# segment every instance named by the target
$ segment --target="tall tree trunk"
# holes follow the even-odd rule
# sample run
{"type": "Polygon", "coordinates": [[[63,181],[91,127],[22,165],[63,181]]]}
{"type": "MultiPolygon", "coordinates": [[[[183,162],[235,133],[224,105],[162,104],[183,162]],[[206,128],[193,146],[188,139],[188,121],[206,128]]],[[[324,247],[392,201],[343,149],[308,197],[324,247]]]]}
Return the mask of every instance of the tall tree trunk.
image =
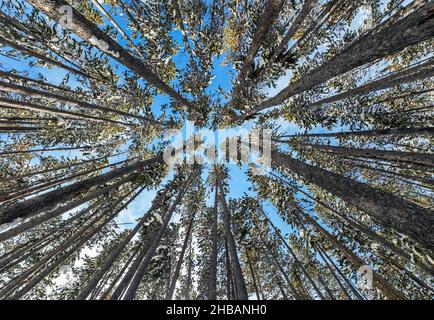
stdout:
{"type": "Polygon", "coordinates": [[[41,170],[32,171],[23,173],[9,177],[5,178],[1,178],[0,181],[12,181],[25,178],[30,177],[37,175],[44,174],[55,171],[66,169],[70,169],[74,167],[103,160],[113,157],[115,157],[124,154],[124,152],[114,154],[83,161],[72,163],[62,166],[54,167],[41,170]]]}
{"type": "MultiPolygon", "coordinates": [[[[109,215],[100,215],[95,222],[90,224],[83,230],[79,232],[66,241],[52,252],[36,265],[24,273],[29,274],[42,266],[53,257],[60,253],[62,254],[56,261],[31,280],[25,284],[23,288],[19,290],[9,297],[9,299],[19,299],[47,276],[76,251],[80,248],[91,238],[97,233],[102,230],[103,227],[120,213],[124,209],[141,193],[144,188],[143,187],[127,201],[109,215]],[[89,229],[91,230],[86,233],[89,229]]],[[[6,288],[2,288],[0,296],[7,295],[8,288],[12,285],[8,284],[6,288]]],[[[118,203],[122,201],[121,199],[118,203]]]]}
{"type": "Polygon", "coordinates": [[[334,268],[344,281],[351,290],[356,297],[360,300],[365,300],[364,296],[358,291],[350,280],[344,275],[340,269],[329,256],[325,250],[323,248],[323,253],[324,255],[333,266],[334,268]]]}
{"type": "Polygon", "coordinates": [[[124,265],[118,273],[116,277],[114,278],[109,286],[104,292],[99,299],[103,300],[107,298],[112,290],[116,284],[125,273],[127,269],[130,265],[134,258],[135,258],[139,251],[140,247],[138,247],[134,249],[132,253],[127,260],[124,265]]]}
{"type": "Polygon", "coordinates": [[[110,191],[115,189],[128,182],[132,179],[132,176],[129,176],[113,184],[97,190],[81,198],[74,200],[67,204],[59,208],[57,208],[45,214],[36,216],[28,221],[22,223],[17,226],[10,229],[4,232],[0,233],[0,242],[7,240],[20,234],[42,223],[67,212],[79,206],[100,196],[108,194],[110,191]]]}
{"type": "MultiPolygon", "coordinates": [[[[367,265],[364,261],[347,248],[335,237],[318,224],[315,220],[307,214],[299,210],[299,212],[307,221],[310,224],[329,241],[339,250],[341,254],[347,258],[357,269],[363,266],[367,265]]],[[[405,296],[399,291],[392,286],[390,284],[388,281],[375,271],[373,269],[373,285],[381,291],[388,299],[399,300],[406,300],[405,296]]]]}
{"type": "Polygon", "coordinates": [[[19,109],[38,112],[42,113],[46,113],[52,115],[57,115],[71,119],[79,119],[90,120],[98,122],[104,122],[116,124],[126,126],[124,125],[130,126],[130,124],[123,122],[106,118],[103,118],[74,112],[52,108],[28,102],[18,101],[11,99],[4,98],[0,97],[0,107],[5,108],[19,109]]]}
{"type": "Polygon", "coordinates": [[[191,68],[196,71],[197,71],[197,67],[194,58],[193,52],[189,42],[188,36],[186,32],[185,27],[182,16],[180,7],[178,1],[179,0],[171,0],[172,5],[173,5],[178,26],[179,30],[181,33],[183,38],[183,42],[187,51],[189,55],[190,62],[191,68]]]}
{"type": "Polygon", "coordinates": [[[259,291],[258,286],[256,280],[255,272],[251,261],[249,253],[247,247],[245,247],[247,262],[251,275],[252,279],[252,283],[254,288],[257,299],[258,300],[262,300],[259,291]]]}
{"type": "Polygon", "coordinates": [[[0,82],[0,90],[5,92],[18,93],[34,98],[45,98],[72,104],[80,107],[86,109],[92,110],[96,110],[100,111],[104,113],[109,113],[121,116],[122,117],[137,119],[142,121],[154,123],[161,124],[153,119],[133,114],[119,110],[106,107],[84,101],[79,100],[75,98],[68,96],[31,88],[1,81],[0,82]]]}
{"type": "MultiPolygon", "coordinates": [[[[315,0],[306,0],[303,5],[300,11],[292,22],[290,27],[284,37],[281,41],[278,46],[274,51],[272,56],[269,60],[267,64],[267,68],[271,67],[275,63],[277,59],[287,48],[289,42],[293,37],[299,30],[304,21],[310,13],[315,2],[315,0]]],[[[266,71],[266,68],[262,70],[266,71]]]]}
{"type": "Polygon", "coordinates": [[[222,206],[223,216],[223,220],[225,233],[225,237],[228,242],[228,246],[231,260],[231,264],[234,274],[235,281],[236,291],[238,295],[238,299],[243,300],[248,300],[248,296],[246,287],[244,277],[242,273],[241,266],[238,257],[235,241],[231,230],[230,219],[230,214],[227,205],[223,188],[220,180],[217,178],[217,182],[219,190],[220,202],[222,206]]]}
{"type": "Polygon", "coordinates": [[[330,103],[357,96],[363,95],[381,90],[416,81],[431,77],[434,75],[433,61],[431,59],[430,61],[414,67],[403,70],[378,80],[373,81],[355,88],[321,100],[304,106],[298,107],[297,110],[304,110],[330,103]]]}
{"type": "Polygon", "coordinates": [[[130,267],[123,277],[121,281],[116,288],[110,297],[110,300],[118,300],[126,290],[137,269],[148,251],[149,247],[154,240],[157,234],[158,229],[154,230],[147,230],[146,234],[146,238],[137,256],[134,260],[130,267]]]}
{"type": "Polygon", "coordinates": [[[0,43],[6,45],[24,53],[28,55],[32,56],[49,64],[54,66],[59,67],[74,74],[88,78],[98,81],[98,79],[86,73],[81,70],[78,70],[70,67],[56,60],[47,57],[33,50],[20,45],[17,43],[9,40],[1,36],[0,37],[0,43]]]}
{"type": "Polygon", "coordinates": [[[382,226],[392,228],[408,236],[426,248],[432,250],[434,249],[434,216],[431,210],[426,209],[381,190],[376,189],[364,184],[343,176],[311,165],[295,159],[277,151],[272,152],[273,159],[289,170],[304,178],[308,183],[312,183],[320,187],[350,204],[363,211],[377,220],[382,226]]]}
{"type": "Polygon", "coordinates": [[[325,257],[323,254],[323,251],[320,245],[318,244],[315,245],[315,246],[321,258],[324,262],[327,268],[330,272],[338,284],[345,296],[350,300],[352,300],[352,298],[350,294],[349,294],[344,286],[336,273],[331,266],[329,262],[325,257]]]}
{"type": "Polygon", "coordinates": [[[299,266],[303,273],[311,284],[318,296],[323,300],[325,298],[310,275],[304,267],[303,265],[297,257],[287,242],[283,237],[280,231],[268,217],[262,209],[258,210],[260,211],[262,215],[275,231],[281,241],[290,253],[297,265],[299,266]]]}
{"type": "Polygon", "coordinates": [[[292,138],[305,137],[309,138],[320,137],[356,137],[360,136],[373,137],[383,136],[398,135],[426,135],[431,137],[434,136],[434,127],[421,127],[419,128],[398,128],[380,129],[357,131],[347,132],[325,133],[298,134],[292,135],[284,135],[279,138],[292,138]]]}

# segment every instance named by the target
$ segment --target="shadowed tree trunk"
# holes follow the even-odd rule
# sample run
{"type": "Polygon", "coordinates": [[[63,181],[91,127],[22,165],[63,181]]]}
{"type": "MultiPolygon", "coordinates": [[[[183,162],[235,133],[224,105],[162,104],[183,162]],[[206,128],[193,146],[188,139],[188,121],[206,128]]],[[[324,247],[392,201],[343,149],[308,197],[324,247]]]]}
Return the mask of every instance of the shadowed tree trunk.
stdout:
{"type": "MultiPolygon", "coordinates": [[[[289,29],[275,50],[272,56],[269,60],[267,64],[267,68],[268,68],[274,64],[279,56],[286,50],[289,42],[293,37],[297,33],[304,21],[310,13],[313,6],[316,0],[306,0],[303,5],[300,11],[292,23],[289,29]]],[[[267,69],[262,69],[265,71],[267,69]]]]}
{"type": "Polygon", "coordinates": [[[101,112],[114,114],[123,117],[137,119],[142,121],[154,123],[161,124],[153,119],[133,114],[119,110],[90,103],[83,101],[78,100],[75,98],[66,95],[62,95],[50,92],[43,91],[2,81],[0,81],[0,90],[5,92],[18,93],[34,98],[45,98],[72,104],[80,107],[85,109],[102,111],[101,112]]]}
{"type": "MultiPolygon", "coordinates": [[[[342,255],[346,257],[353,265],[357,269],[367,265],[364,261],[347,248],[335,237],[318,224],[315,220],[307,214],[299,210],[298,211],[307,221],[311,225],[338,249],[342,255]]],[[[375,271],[373,269],[373,286],[379,289],[388,299],[397,300],[406,300],[405,296],[399,291],[390,285],[388,281],[375,271]]]]}
{"type": "Polygon", "coordinates": [[[127,269],[130,265],[134,258],[135,258],[139,251],[140,247],[136,247],[133,252],[127,260],[124,265],[118,273],[116,277],[113,279],[111,283],[101,296],[100,299],[102,300],[106,299],[116,284],[125,273],[127,269]]]}
{"type": "Polygon", "coordinates": [[[251,262],[250,256],[248,250],[246,246],[245,249],[247,261],[247,262],[251,275],[252,279],[252,283],[254,288],[257,299],[258,300],[262,300],[259,291],[258,286],[256,280],[255,272],[251,262]]]}
{"type": "MultiPolygon", "coordinates": [[[[0,242],[7,240],[24,232],[42,223],[67,212],[79,206],[100,196],[105,195],[110,191],[115,189],[128,182],[131,180],[131,176],[129,176],[113,184],[97,190],[83,197],[76,200],[73,200],[69,203],[59,208],[57,208],[45,214],[36,216],[28,221],[22,223],[17,226],[10,229],[4,232],[0,233],[0,242]]],[[[132,174],[135,176],[137,174],[132,174]]]]}
{"type": "MultiPolygon", "coordinates": [[[[94,272],[89,280],[86,285],[85,284],[76,298],[78,300],[82,300],[86,299],[91,292],[95,287],[104,275],[112,266],[115,261],[121,254],[133,237],[134,237],[151,215],[154,210],[160,207],[159,199],[156,198],[148,211],[144,214],[140,220],[132,230],[112,249],[107,257],[103,263],[98,270],[94,272]]],[[[161,198],[164,197],[167,191],[165,191],[161,196],[161,198]]]]}
{"type": "Polygon", "coordinates": [[[123,122],[115,120],[88,115],[64,110],[56,109],[28,102],[24,102],[0,97],[0,108],[17,109],[32,111],[42,113],[46,113],[52,115],[58,115],[70,119],[91,120],[97,122],[104,122],[111,123],[124,126],[131,126],[130,124],[123,122]]]}
{"type": "Polygon", "coordinates": [[[429,61],[422,64],[390,75],[378,80],[372,81],[364,85],[358,87],[338,94],[304,106],[298,107],[297,110],[302,109],[306,109],[320,106],[324,104],[332,103],[341,100],[370,93],[400,85],[420,80],[431,77],[434,75],[433,61],[429,61]]]}
{"type": "Polygon", "coordinates": [[[398,135],[421,135],[434,136],[434,127],[424,127],[420,128],[400,128],[380,129],[359,131],[347,132],[325,133],[319,133],[287,135],[280,136],[279,138],[290,138],[305,137],[309,138],[320,137],[356,137],[360,136],[373,137],[383,136],[398,135]]]}
{"type": "MultiPolygon", "coordinates": [[[[65,242],[54,250],[52,252],[36,265],[24,273],[29,274],[47,262],[53,257],[60,253],[61,255],[54,263],[49,266],[31,280],[27,282],[24,287],[20,289],[12,295],[9,296],[7,293],[12,284],[8,284],[6,288],[2,288],[0,296],[8,295],[8,298],[15,300],[20,298],[33,288],[37,284],[41,281],[60,265],[69,257],[86,243],[91,238],[97,233],[102,230],[103,227],[120,213],[124,209],[141,193],[144,187],[137,192],[127,201],[109,215],[104,215],[98,217],[96,221],[80,232],[76,234],[70,239],[65,242]],[[86,233],[89,228],[91,230],[86,233]]],[[[118,203],[122,201],[121,199],[118,203]]]]}

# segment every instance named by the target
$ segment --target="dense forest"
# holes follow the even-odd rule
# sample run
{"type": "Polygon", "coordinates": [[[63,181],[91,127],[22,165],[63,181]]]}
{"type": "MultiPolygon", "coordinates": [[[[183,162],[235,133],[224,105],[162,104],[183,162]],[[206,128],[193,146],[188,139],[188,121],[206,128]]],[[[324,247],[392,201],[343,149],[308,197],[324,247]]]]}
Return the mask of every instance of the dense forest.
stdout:
{"type": "Polygon", "coordinates": [[[434,152],[433,95],[434,1],[421,0],[0,0],[0,299],[136,300],[311,300],[432,299],[434,295],[434,152]],[[171,133],[183,132],[188,121],[196,128],[174,152],[181,155],[181,161],[166,162],[171,133]],[[201,132],[234,131],[213,145],[201,137],[201,132]],[[259,132],[257,140],[236,135],[241,129],[259,132]],[[214,161],[199,161],[204,150],[214,153],[214,161]],[[255,160],[245,161],[247,148],[256,150],[255,160]],[[190,162],[186,156],[192,149],[203,150],[190,162]],[[268,151],[269,165],[262,163],[268,151]]]}

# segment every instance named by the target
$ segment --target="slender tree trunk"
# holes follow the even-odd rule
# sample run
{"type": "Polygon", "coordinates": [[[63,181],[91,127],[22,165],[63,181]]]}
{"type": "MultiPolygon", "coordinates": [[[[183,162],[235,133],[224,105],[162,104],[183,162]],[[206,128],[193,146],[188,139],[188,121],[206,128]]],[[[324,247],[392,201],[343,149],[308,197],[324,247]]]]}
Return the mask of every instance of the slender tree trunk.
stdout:
{"type": "MultiPolygon", "coordinates": [[[[139,231],[150,216],[154,210],[161,206],[160,205],[158,199],[155,199],[149,210],[142,216],[140,220],[132,230],[112,249],[107,257],[104,261],[102,265],[93,273],[87,284],[83,286],[80,292],[76,298],[76,300],[85,300],[101,279],[104,275],[113,265],[116,259],[121,255],[123,251],[131,240],[139,231]]],[[[163,197],[164,196],[166,192],[164,192],[163,197]]]]}
{"type": "Polygon", "coordinates": [[[188,265],[187,270],[187,279],[185,293],[184,299],[186,300],[190,300],[191,298],[192,278],[193,265],[193,261],[192,254],[193,254],[192,249],[192,240],[190,240],[189,255],[188,265]]]}
{"type": "Polygon", "coordinates": [[[91,76],[83,71],[72,68],[56,60],[47,57],[33,50],[20,45],[15,42],[13,42],[1,36],[0,37],[0,43],[6,45],[24,53],[28,55],[32,56],[49,64],[54,66],[59,67],[74,74],[88,78],[98,81],[98,79],[91,76]]]}
{"type": "Polygon", "coordinates": [[[184,184],[178,194],[177,197],[166,213],[163,219],[163,222],[156,235],[149,247],[148,251],[138,267],[137,271],[132,279],[130,284],[122,298],[124,300],[133,300],[135,297],[138,288],[142,279],[145,274],[159,244],[175,210],[177,205],[179,204],[188,188],[190,184],[191,180],[191,175],[184,184]]]}
{"type": "Polygon", "coordinates": [[[283,298],[283,300],[289,300],[289,299],[283,287],[281,282],[280,281],[279,279],[277,282],[277,283],[280,291],[283,298]]]}
{"type": "MultiPolygon", "coordinates": [[[[55,171],[66,169],[70,169],[70,168],[86,164],[95,162],[124,154],[124,152],[120,153],[119,153],[92,159],[79,162],[72,163],[67,165],[40,170],[29,172],[24,173],[10,177],[2,179],[0,179],[0,181],[12,181],[25,178],[30,177],[37,175],[44,174],[55,171]]],[[[136,159],[138,158],[133,158],[136,159]]]]}
{"type": "Polygon", "coordinates": [[[216,182],[215,189],[214,202],[214,206],[212,222],[212,231],[211,229],[212,237],[211,251],[210,262],[209,274],[208,295],[208,300],[216,300],[217,298],[216,294],[217,280],[217,247],[218,237],[217,233],[218,229],[218,187],[216,182]]]}
{"type": "Polygon", "coordinates": [[[299,146],[308,147],[314,150],[319,150],[341,155],[347,157],[353,157],[368,158],[377,160],[397,162],[400,163],[429,171],[434,170],[434,155],[423,153],[395,151],[372,149],[363,149],[347,147],[325,145],[321,145],[299,142],[287,142],[290,144],[299,146]]]}
{"type": "Polygon", "coordinates": [[[102,111],[100,112],[114,114],[123,117],[137,119],[142,121],[154,123],[161,124],[153,119],[133,114],[119,110],[90,103],[83,101],[78,100],[75,98],[66,95],[62,95],[50,92],[35,89],[6,82],[0,80],[0,90],[7,92],[15,93],[19,93],[33,98],[45,98],[72,104],[80,107],[85,109],[102,111]]]}
{"type": "Polygon", "coordinates": [[[262,300],[259,291],[258,286],[256,280],[255,272],[251,262],[250,256],[247,248],[245,248],[246,256],[247,260],[247,264],[248,264],[252,279],[252,283],[254,288],[257,299],[258,300],[262,300]]]}
{"type": "MultiPolygon", "coordinates": [[[[304,21],[310,13],[315,2],[315,0],[306,0],[303,5],[303,6],[297,16],[296,16],[289,29],[275,50],[272,56],[269,60],[267,64],[267,68],[271,67],[275,63],[277,59],[287,48],[289,42],[293,37],[297,33],[301,27],[304,21]]],[[[263,69],[264,71],[267,69],[263,69]]]]}
{"type": "Polygon", "coordinates": [[[235,292],[234,283],[233,273],[232,271],[229,253],[228,248],[227,239],[225,239],[224,244],[225,259],[226,275],[226,288],[227,300],[236,300],[236,296],[235,292]]]}
{"type": "Polygon", "coordinates": [[[127,260],[124,265],[113,280],[109,286],[104,292],[101,296],[101,300],[102,300],[106,299],[116,284],[125,273],[125,272],[130,265],[131,263],[138,253],[140,247],[137,247],[130,256],[127,260]]]}
{"type": "Polygon", "coordinates": [[[23,102],[5,98],[0,98],[0,107],[4,108],[19,109],[38,112],[43,113],[47,113],[53,115],[57,115],[68,118],[73,119],[81,119],[90,120],[98,122],[105,122],[125,126],[132,126],[129,124],[124,122],[88,115],[83,114],[79,113],[47,107],[37,104],[27,102],[23,102]]]}
{"type": "Polygon", "coordinates": [[[100,196],[108,194],[108,192],[117,188],[128,182],[132,179],[132,176],[128,176],[122,180],[93,192],[83,197],[76,200],[73,200],[69,203],[59,208],[57,208],[45,214],[36,216],[28,221],[24,222],[13,228],[7,231],[0,233],[0,242],[7,240],[20,234],[42,223],[67,212],[79,206],[100,196]]]}
{"type": "Polygon", "coordinates": [[[323,254],[323,251],[320,245],[316,244],[315,246],[321,258],[324,262],[327,268],[330,272],[338,284],[345,296],[350,300],[352,300],[352,298],[350,294],[349,294],[344,286],[336,273],[333,269],[328,261],[323,254]]]}
{"type": "Polygon", "coordinates": [[[344,275],[340,269],[328,255],[326,251],[323,248],[323,253],[324,255],[333,266],[334,268],[345,282],[347,285],[351,290],[356,297],[360,300],[365,300],[365,299],[361,293],[357,290],[348,278],[344,275]]]}
{"type": "Polygon", "coordinates": [[[182,16],[180,7],[178,1],[179,0],[171,0],[172,4],[174,8],[176,20],[177,20],[179,30],[181,33],[183,37],[183,41],[189,55],[191,68],[196,71],[197,71],[197,67],[194,58],[193,52],[191,47],[189,41],[185,28],[185,27],[182,16]]]}
{"type": "Polygon", "coordinates": [[[8,256],[2,256],[0,259],[0,272],[7,268],[9,268],[19,263],[36,252],[37,252],[58,237],[64,232],[67,232],[73,223],[79,219],[84,217],[93,209],[97,208],[101,201],[100,199],[99,201],[92,205],[90,205],[62,223],[56,228],[54,228],[50,231],[42,235],[43,236],[35,241],[31,241],[19,248],[14,249],[8,256]]]}
{"type": "Polygon", "coordinates": [[[407,83],[416,81],[431,77],[434,75],[433,60],[422,64],[390,75],[378,80],[372,81],[364,85],[358,87],[321,100],[298,108],[296,108],[306,110],[314,107],[318,107],[324,104],[327,104],[357,96],[359,96],[400,85],[407,83]]]}
{"type": "Polygon", "coordinates": [[[268,217],[265,213],[261,207],[260,211],[262,215],[275,231],[281,241],[285,246],[290,253],[296,263],[301,269],[303,273],[311,284],[315,291],[322,300],[326,299],[325,298],[322,293],[319,289],[316,284],[313,280],[310,275],[304,267],[303,265],[297,257],[287,242],[283,237],[280,232],[274,224],[268,217]]]}
{"type": "Polygon", "coordinates": [[[426,135],[431,137],[434,136],[434,127],[424,127],[420,128],[398,128],[382,129],[370,130],[347,132],[325,133],[320,133],[288,135],[281,136],[280,138],[292,138],[305,137],[309,138],[320,137],[338,137],[336,138],[345,137],[356,137],[360,136],[373,137],[383,136],[398,135],[426,135]]]}
{"type": "Polygon", "coordinates": [[[130,267],[123,277],[121,281],[117,286],[110,298],[110,300],[118,300],[126,290],[137,269],[148,251],[150,245],[154,240],[157,234],[158,229],[152,230],[146,232],[147,237],[144,243],[137,256],[134,260],[130,267]]]}
{"type": "MultiPolygon", "coordinates": [[[[126,202],[108,216],[104,214],[100,216],[86,227],[66,241],[52,252],[36,265],[24,272],[24,273],[29,275],[42,266],[53,257],[60,253],[63,253],[58,259],[30,281],[26,283],[24,287],[7,298],[12,299],[19,299],[47,276],[77,250],[82,247],[85,243],[97,233],[109,222],[131,203],[144,188],[144,187],[126,202]]],[[[8,291],[12,284],[12,282],[0,291],[0,296],[8,295],[8,291]]],[[[21,275],[19,279],[24,279],[21,275]]],[[[121,199],[118,203],[122,201],[121,199]]]]}
{"type": "MultiPolygon", "coordinates": [[[[347,248],[335,237],[318,224],[315,220],[308,215],[301,211],[299,211],[300,213],[307,221],[310,224],[339,250],[341,254],[347,258],[357,269],[367,265],[364,261],[347,248]]],[[[389,284],[389,282],[379,274],[373,270],[373,285],[381,291],[387,298],[395,300],[406,300],[405,296],[399,291],[389,284]]]]}

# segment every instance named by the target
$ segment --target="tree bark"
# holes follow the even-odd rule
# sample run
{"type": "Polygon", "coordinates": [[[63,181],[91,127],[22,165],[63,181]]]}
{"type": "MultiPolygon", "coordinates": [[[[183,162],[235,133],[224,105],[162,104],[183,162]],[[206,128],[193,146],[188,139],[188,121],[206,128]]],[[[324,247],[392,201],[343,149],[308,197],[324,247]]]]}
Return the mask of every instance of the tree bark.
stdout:
{"type": "MultiPolygon", "coordinates": [[[[104,261],[102,265],[93,273],[87,284],[83,286],[80,292],[76,298],[76,300],[85,300],[95,287],[107,271],[111,268],[115,261],[121,254],[131,240],[137,233],[142,227],[147,220],[155,209],[161,206],[159,205],[157,197],[153,202],[151,206],[145,214],[141,218],[134,228],[112,249],[107,257],[104,261]]],[[[166,195],[164,193],[162,196],[166,195]]]]}
{"type": "Polygon", "coordinates": [[[155,123],[161,125],[161,123],[153,119],[133,114],[119,110],[90,103],[83,101],[81,101],[67,95],[62,95],[50,92],[39,90],[2,81],[0,81],[0,90],[7,92],[24,94],[25,95],[34,98],[45,98],[72,104],[80,107],[86,109],[92,110],[96,110],[100,111],[104,113],[109,113],[121,116],[122,117],[137,119],[141,121],[155,123]]]}
{"type": "Polygon", "coordinates": [[[398,135],[426,135],[431,137],[434,136],[434,127],[423,127],[419,128],[398,128],[380,129],[357,131],[347,132],[325,133],[298,134],[292,135],[283,135],[278,138],[290,138],[305,137],[309,138],[320,137],[355,137],[359,136],[374,137],[383,136],[398,135]]]}

